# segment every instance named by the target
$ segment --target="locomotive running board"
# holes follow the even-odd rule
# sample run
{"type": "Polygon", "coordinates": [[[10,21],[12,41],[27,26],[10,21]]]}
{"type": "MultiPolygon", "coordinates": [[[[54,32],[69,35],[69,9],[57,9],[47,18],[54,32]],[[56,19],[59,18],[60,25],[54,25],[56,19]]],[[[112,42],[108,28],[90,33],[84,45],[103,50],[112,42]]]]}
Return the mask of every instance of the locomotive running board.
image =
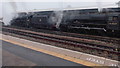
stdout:
{"type": "Polygon", "coordinates": [[[102,30],[106,32],[106,29],[102,28],[97,28],[85,27],[70,27],[72,28],[81,29],[79,28],[83,29],[92,30],[102,30]]]}

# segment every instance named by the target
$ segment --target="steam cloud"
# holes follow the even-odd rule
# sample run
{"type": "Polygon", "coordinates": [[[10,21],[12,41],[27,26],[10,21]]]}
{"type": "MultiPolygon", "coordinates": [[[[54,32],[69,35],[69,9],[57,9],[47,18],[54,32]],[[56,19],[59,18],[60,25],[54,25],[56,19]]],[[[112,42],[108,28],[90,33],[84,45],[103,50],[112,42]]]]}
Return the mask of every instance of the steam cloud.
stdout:
{"type": "Polygon", "coordinates": [[[54,10],[49,19],[49,22],[55,25],[57,29],[58,28],[59,30],[59,26],[62,21],[63,17],[63,3],[61,1],[59,4],[59,9],[54,10]]]}
{"type": "Polygon", "coordinates": [[[63,16],[63,11],[61,10],[57,11],[55,11],[53,12],[54,16],[52,17],[52,21],[55,25],[56,22],[56,28],[59,28],[59,26],[62,20],[63,16]]]}
{"type": "Polygon", "coordinates": [[[27,13],[28,13],[27,8],[26,10],[27,6],[26,8],[26,3],[24,2],[19,3],[19,4],[13,0],[11,1],[13,2],[7,2],[3,3],[3,21],[5,25],[10,25],[11,24],[11,20],[17,17],[18,17],[18,9],[23,9],[20,11],[23,11],[27,13]],[[18,8],[18,6],[19,5],[23,8],[18,8]]]}
{"type": "Polygon", "coordinates": [[[11,24],[10,21],[15,17],[17,17],[17,6],[15,2],[6,2],[8,3],[3,3],[3,21],[5,25],[10,25],[11,24]],[[10,9],[11,8],[13,9],[10,9]]]}

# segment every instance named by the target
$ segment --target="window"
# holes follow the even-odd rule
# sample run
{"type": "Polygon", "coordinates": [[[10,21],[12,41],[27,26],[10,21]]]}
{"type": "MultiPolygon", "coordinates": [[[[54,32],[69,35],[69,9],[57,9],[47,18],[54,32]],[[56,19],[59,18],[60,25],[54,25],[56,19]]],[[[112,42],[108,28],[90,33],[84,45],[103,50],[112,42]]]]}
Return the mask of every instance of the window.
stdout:
{"type": "Polygon", "coordinates": [[[117,18],[119,17],[115,16],[113,17],[113,21],[115,21],[119,19],[117,18]]]}
{"type": "Polygon", "coordinates": [[[109,17],[109,20],[112,21],[112,17],[109,17]]]}

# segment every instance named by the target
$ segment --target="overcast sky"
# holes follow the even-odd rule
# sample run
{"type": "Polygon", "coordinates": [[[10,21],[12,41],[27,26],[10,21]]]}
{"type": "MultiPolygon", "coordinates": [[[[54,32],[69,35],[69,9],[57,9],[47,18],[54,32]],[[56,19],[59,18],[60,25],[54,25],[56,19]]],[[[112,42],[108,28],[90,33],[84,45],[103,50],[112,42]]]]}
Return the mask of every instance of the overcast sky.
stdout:
{"type": "MultiPolygon", "coordinates": [[[[73,8],[85,8],[96,7],[111,6],[118,6],[114,3],[116,3],[120,0],[107,0],[109,1],[105,0],[104,1],[102,0],[97,0],[99,1],[95,0],[84,0],[83,2],[83,0],[78,2],[78,0],[69,0],[71,1],[65,0],[66,1],[60,0],[51,0],[51,3],[50,0],[43,0],[45,1],[38,0],[40,1],[36,0],[29,0],[31,1],[26,0],[22,1],[24,0],[14,0],[17,2],[14,4],[18,5],[16,7],[17,11],[31,10],[38,9],[36,10],[41,9],[53,9],[57,8],[60,9],[69,7],[70,9],[70,7],[73,8]]],[[[12,0],[8,0],[5,2],[0,2],[0,8],[2,11],[0,11],[0,16],[1,18],[3,13],[4,15],[5,11],[9,12],[7,11],[11,11],[12,7],[11,8],[10,2],[7,1],[14,1],[12,0]],[[3,12],[3,9],[7,9],[8,10],[4,10],[3,12]]]]}

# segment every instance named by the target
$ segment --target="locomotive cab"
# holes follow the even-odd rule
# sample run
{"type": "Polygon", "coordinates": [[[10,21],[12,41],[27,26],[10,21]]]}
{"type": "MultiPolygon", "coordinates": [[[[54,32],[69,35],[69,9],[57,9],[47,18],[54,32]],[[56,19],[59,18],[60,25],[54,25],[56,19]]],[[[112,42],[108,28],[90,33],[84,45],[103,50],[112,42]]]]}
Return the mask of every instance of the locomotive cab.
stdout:
{"type": "Polygon", "coordinates": [[[107,29],[112,31],[112,32],[116,31],[120,31],[120,15],[116,14],[108,16],[107,29]]]}

